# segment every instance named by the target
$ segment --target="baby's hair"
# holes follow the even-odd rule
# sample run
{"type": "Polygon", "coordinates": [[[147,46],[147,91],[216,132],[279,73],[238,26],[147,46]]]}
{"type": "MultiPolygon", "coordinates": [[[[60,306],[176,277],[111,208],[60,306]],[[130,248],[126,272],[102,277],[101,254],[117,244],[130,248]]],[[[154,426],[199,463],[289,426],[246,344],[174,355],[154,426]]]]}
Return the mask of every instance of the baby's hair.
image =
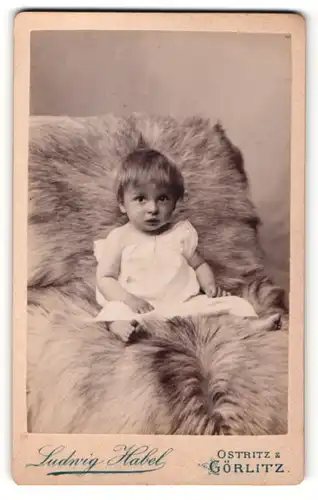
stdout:
{"type": "Polygon", "coordinates": [[[170,188],[169,189],[176,202],[184,197],[184,182],[182,174],[176,166],[165,155],[154,149],[148,147],[139,140],[138,146],[132,153],[128,154],[123,161],[116,180],[116,193],[118,202],[122,203],[125,191],[128,186],[139,187],[150,183],[170,188]]]}

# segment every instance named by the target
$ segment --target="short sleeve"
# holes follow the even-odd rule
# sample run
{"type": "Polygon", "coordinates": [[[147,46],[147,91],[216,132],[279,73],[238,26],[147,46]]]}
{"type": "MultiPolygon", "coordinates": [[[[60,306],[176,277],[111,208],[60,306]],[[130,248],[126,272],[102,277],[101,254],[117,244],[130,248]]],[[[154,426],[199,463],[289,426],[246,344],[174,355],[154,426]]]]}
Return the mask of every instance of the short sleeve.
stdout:
{"type": "Polygon", "coordinates": [[[119,271],[122,249],[122,240],[120,228],[117,228],[112,231],[109,234],[105,239],[101,239],[94,241],[94,254],[98,265],[97,268],[98,273],[105,276],[108,275],[118,275],[119,271]]]}
{"type": "Polygon", "coordinates": [[[184,256],[187,260],[191,259],[193,255],[197,248],[198,242],[198,235],[195,229],[189,221],[185,221],[182,225],[180,229],[181,237],[181,246],[182,252],[184,256]]]}

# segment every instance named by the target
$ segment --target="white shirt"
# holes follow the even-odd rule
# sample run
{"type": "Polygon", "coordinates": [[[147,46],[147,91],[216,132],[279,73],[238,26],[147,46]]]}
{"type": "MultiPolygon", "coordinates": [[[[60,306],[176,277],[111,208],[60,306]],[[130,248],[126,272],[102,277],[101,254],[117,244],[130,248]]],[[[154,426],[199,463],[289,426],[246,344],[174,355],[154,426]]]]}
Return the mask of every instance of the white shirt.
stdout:
{"type": "MultiPolygon", "coordinates": [[[[188,220],[177,223],[166,231],[158,235],[139,232],[130,222],[110,232],[106,239],[95,241],[95,257],[105,273],[112,272],[118,268],[118,280],[122,287],[129,292],[148,301],[155,306],[164,303],[180,303],[199,293],[200,288],[194,269],[188,265],[188,261],[193,255],[197,247],[198,241],[197,232],[188,220]]],[[[100,305],[104,306],[105,300],[97,290],[97,300],[100,305]]]]}

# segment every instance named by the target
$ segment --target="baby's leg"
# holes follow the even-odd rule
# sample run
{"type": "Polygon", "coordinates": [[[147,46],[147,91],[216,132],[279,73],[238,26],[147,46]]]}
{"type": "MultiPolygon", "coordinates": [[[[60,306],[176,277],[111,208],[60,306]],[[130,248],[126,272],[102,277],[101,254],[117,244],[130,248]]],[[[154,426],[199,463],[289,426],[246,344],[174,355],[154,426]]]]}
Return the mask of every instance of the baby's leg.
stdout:
{"type": "Polygon", "coordinates": [[[232,303],[232,308],[230,309],[230,313],[245,317],[250,320],[253,329],[258,330],[264,330],[268,331],[275,330],[279,330],[281,327],[281,313],[276,313],[271,315],[264,318],[259,318],[256,313],[252,305],[246,300],[239,297],[231,296],[223,300],[227,300],[229,304],[232,303]]]}
{"type": "Polygon", "coordinates": [[[95,322],[101,322],[105,323],[110,331],[125,342],[130,341],[133,334],[134,341],[142,337],[140,336],[145,336],[145,330],[140,323],[141,318],[144,316],[149,316],[150,313],[140,314],[133,312],[128,305],[120,301],[105,301],[103,309],[99,313],[93,320],[95,322]]]}
{"type": "Polygon", "coordinates": [[[103,308],[95,318],[95,322],[104,322],[111,323],[117,321],[121,321],[123,320],[129,322],[135,319],[137,315],[123,302],[117,301],[110,301],[105,303],[103,308]]]}

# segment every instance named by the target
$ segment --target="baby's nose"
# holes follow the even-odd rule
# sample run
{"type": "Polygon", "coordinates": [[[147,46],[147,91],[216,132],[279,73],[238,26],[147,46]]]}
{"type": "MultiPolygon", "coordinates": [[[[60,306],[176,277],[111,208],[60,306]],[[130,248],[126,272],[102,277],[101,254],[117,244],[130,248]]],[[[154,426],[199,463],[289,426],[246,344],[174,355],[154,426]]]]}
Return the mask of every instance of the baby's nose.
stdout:
{"type": "Polygon", "coordinates": [[[147,205],[147,209],[149,213],[156,213],[158,210],[157,205],[155,201],[149,201],[147,205]]]}

